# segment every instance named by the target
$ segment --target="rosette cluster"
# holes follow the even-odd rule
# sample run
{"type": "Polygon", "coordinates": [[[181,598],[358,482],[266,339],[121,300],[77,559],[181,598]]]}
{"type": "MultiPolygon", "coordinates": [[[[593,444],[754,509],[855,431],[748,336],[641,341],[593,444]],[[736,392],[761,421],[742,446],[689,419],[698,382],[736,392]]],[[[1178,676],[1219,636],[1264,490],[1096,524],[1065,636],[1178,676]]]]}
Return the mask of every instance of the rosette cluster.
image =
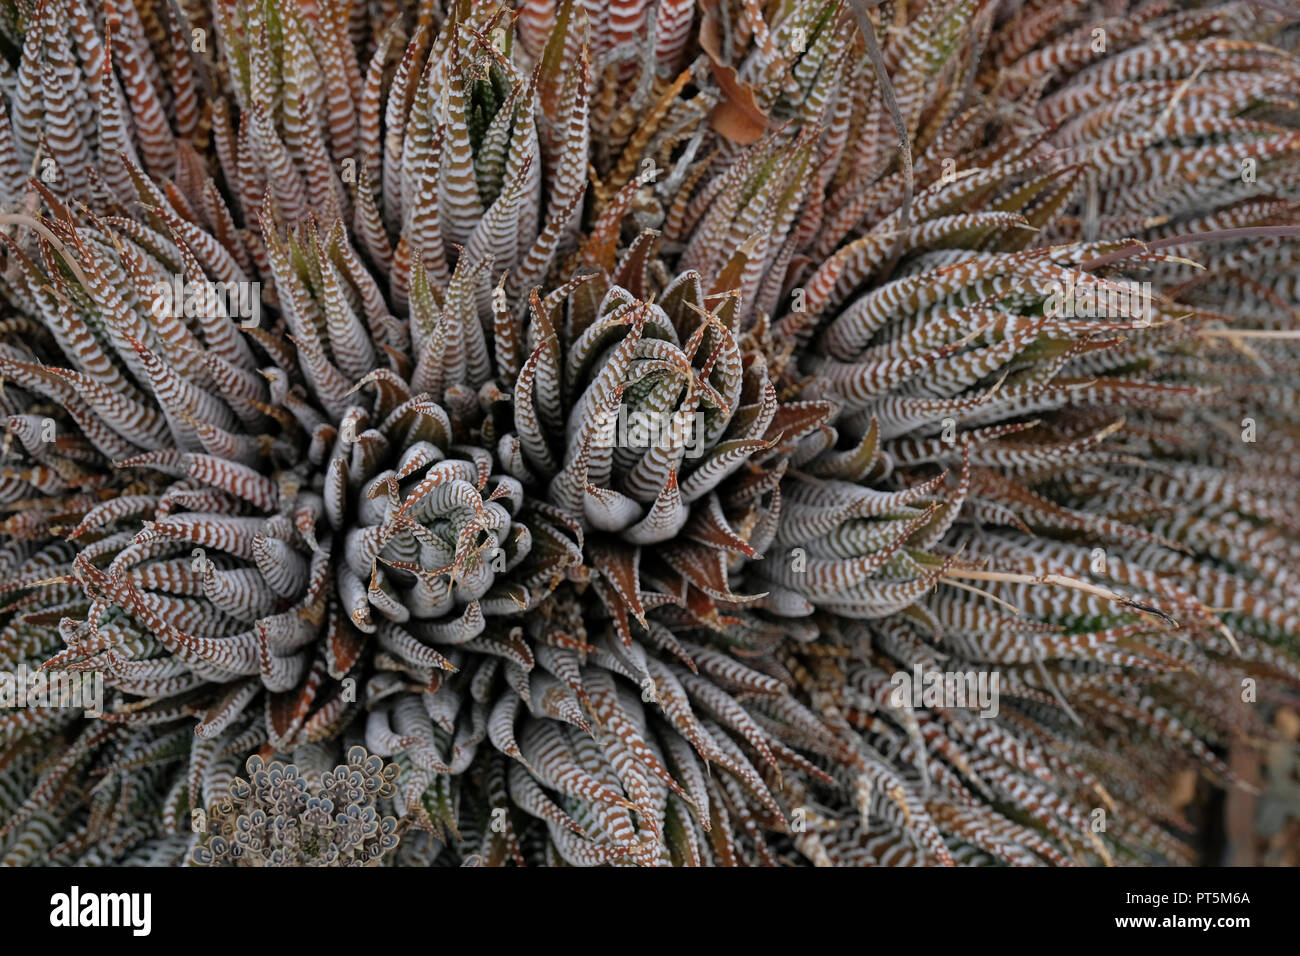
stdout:
{"type": "Polygon", "coordinates": [[[347,754],[347,762],[309,779],[300,775],[297,767],[274,761],[268,765],[255,755],[246,762],[247,779],[236,776],[230,783],[230,801],[215,808],[211,818],[203,821],[208,835],[191,853],[194,863],[201,866],[374,866],[398,844],[397,819],[377,816],[376,801],[392,794],[397,768],[367,754],[362,747],[352,747],[347,754]]]}
{"type": "Polygon", "coordinates": [[[1287,569],[1299,555],[1294,334],[1300,31],[1248,4],[1068,4],[983,0],[740,2],[548,3],[141,2],[38,0],[0,18],[0,245],[0,422],[0,668],[100,673],[109,692],[99,712],[54,703],[0,713],[0,858],[9,863],[505,864],[1054,864],[1188,859],[1168,785],[1188,764],[1231,786],[1224,748],[1269,734],[1259,710],[1296,693],[1300,591],[1287,569]],[[996,708],[897,692],[900,678],[932,673],[996,677],[996,708]]]}

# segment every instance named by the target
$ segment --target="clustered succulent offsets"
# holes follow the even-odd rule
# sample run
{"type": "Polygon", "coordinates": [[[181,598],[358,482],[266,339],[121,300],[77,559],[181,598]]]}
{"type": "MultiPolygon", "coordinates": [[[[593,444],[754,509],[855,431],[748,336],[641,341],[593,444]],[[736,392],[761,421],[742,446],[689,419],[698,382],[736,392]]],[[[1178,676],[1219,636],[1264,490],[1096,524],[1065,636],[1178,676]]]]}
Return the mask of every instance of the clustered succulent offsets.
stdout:
{"type": "Polygon", "coordinates": [[[104,674],[104,711],[38,706],[0,712],[0,859],[7,864],[269,863],[731,865],[1187,863],[1194,851],[1169,789],[1187,767],[1232,786],[1223,748],[1271,734],[1262,710],[1300,689],[1300,426],[1294,332],[1300,300],[1300,20],[1270,3],[1155,0],[525,0],[512,6],[461,0],[4,0],[0,5],[0,416],[0,665],[104,674]],[[919,669],[997,674],[998,713],[896,697],[894,675],[919,669]],[[215,296],[183,309],[162,288],[255,289],[251,316],[215,296]],[[608,440],[617,416],[693,423],[639,443],[608,440]]]}
{"type": "Polygon", "coordinates": [[[232,802],[219,805],[210,819],[200,816],[201,831],[208,837],[193,849],[192,858],[198,865],[269,866],[365,866],[377,861],[398,844],[397,820],[389,815],[379,819],[375,803],[394,792],[393,779],[399,770],[355,745],[347,754],[347,763],[309,779],[299,775],[297,766],[274,762],[267,766],[257,755],[247,758],[248,779],[234,778],[229,787],[232,802]]]}

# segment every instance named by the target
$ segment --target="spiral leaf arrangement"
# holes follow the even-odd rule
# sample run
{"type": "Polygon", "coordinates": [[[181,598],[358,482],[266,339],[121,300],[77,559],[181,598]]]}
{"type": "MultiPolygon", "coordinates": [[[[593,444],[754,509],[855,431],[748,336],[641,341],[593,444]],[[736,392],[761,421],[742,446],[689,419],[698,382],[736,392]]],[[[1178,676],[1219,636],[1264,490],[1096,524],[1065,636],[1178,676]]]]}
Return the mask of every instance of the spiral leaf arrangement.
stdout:
{"type": "Polygon", "coordinates": [[[1258,709],[1300,688],[1300,482],[1295,337],[1300,159],[1300,24],[1269,4],[1010,0],[523,0],[516,7],[466,0],[5,0],[0,8],[0,411],[6,426],[0,485],[0,669],[103,674],[104,707],[33,706],[0,712],[0,856],[6,864],[251,863],[750,865],[1159,863],[1192,859],[1168,784],[1187,765],[1231,786],[1222,748],[1273,733],[1258,709]],[[895,693],[900,672],[996,674],[997,714],[895,693]],[[631,440],[613,426],[626,421],[673,423],[631,440]]]}
{"type": "Polygon", "coordinates": [[[378,818],[375,805],[378,800],[392,795],[398,768],[366,753],[363,747],[350,748],[346,763],[309,781],[300,775],[296,766],[273,762],[266,766],[258,755],[247,758],[248,779],[236,777],[230,783],[231,802],[217,807],[211,820],[202,820],[207,839],[191,851],[196,865],[273,866],[372,866],[398,844],[397,820],[390,816],[378,818]]]}

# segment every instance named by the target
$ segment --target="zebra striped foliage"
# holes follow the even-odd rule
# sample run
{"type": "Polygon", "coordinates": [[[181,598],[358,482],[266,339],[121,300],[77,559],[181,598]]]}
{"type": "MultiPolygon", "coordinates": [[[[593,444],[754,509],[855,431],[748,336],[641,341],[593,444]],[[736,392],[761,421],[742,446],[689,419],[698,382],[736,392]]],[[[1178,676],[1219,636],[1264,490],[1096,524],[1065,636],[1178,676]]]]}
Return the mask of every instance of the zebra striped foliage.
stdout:
{"type": "Polygon", "coordinates": [[[1300,688],[1300,426],[1295,345],[1300,184],[1300,21],[1251,2],[992,0],[521,0],[517,6],[467,0],[4,0],[0,5],[0,416],[0,670],[103,675],[103,708],[36,705],[0,712],[0,858],[7,864],[305,863],[658,865],[1145,864],[1193,859],[1170,787],[1189,766],[1230,787],[1225,747],[1257,745],[1272,733],[1260,712],[1300,688]],[[898,676],[927,670],[996,678],[995,708],[896,694],[898,676]],[[630,439],[620,422],[665,425],[630,439]]]}

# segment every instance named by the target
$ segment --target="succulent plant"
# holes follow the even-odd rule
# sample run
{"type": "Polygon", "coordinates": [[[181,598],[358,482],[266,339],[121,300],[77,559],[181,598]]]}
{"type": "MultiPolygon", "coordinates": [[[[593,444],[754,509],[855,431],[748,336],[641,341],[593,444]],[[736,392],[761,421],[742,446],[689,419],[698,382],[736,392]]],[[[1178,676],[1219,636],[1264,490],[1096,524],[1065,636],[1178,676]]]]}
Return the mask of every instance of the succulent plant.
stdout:
{"type": "Polygon", "coordinates": [[[392,795],[398,768],[368,754],[360,746],[349,749],[347,763],[306,780],[295,765],[276,762],[266,765],[256,754],[247,759],[248,779],[235,777],[230,784],[231,802],[216,807],[211,817],[202,820],[203,842],[192,849],[194,863],[204,866],[374,866],[399,843],[397,820],[391,816],[377,817],[376,801],[392,795]]]}
{"type": "Polygon", "coordinates": [[[1300,687],[1300,588],[1288,569],[1300,553],[1300,426],[1294,342],[1300,153],[1300,21],[1265,4],[1020,0],[617,0],[526,0],[520,3],[288,0],[6,1],[0,9],[0,374],[6,457],[0,477],[0,665],[102,672],[109,692],[102,714],[55,706],[0,714],[0,858],[9,863],[528,864],[1044,864],[1188,862],[1190,833],[1167,802],[1168,782],[1189,763],[1232,786],[1222,747],[1272,733],[1259,710],[1300,687]],[[900,677],[928,672],[994,678],[993,712],[899,693],[900,677]]]}

